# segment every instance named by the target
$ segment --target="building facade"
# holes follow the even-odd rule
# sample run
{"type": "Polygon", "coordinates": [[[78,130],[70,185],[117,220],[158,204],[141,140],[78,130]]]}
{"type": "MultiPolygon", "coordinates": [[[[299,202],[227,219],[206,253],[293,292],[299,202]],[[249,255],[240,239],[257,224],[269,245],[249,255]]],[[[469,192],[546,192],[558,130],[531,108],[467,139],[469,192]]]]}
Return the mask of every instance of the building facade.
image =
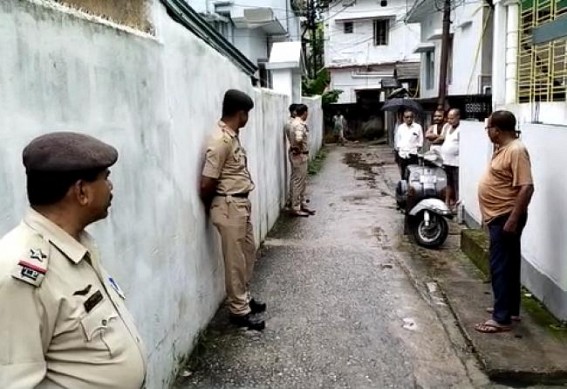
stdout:
{"type": "Polygon", "coordinates": [[[259,68],[259,76],[261,87],[272,87],[272,81],[270,73],[265,67],[269,59],[273,44],[277,42],[301,41],[300,30],[299,9],[289,0],[187,0],[188,4],[198,12],[253,63],[259,68]]]}
{"type": "MultiPolygon", "coordinates": [[[[452,7],[450,35],[448,48],[449,52],[448,68],[445,93],[450,103],[454,103],[466,111],[476,111],[479,107],[467,107],[467,101],[473,105],[485,99],[475,99],[474,96],[488,96],[484,114],[488,113],[490,106],[490,98],[492,86],[492,44],[493,14],[492,9],[486,1],[478,0],[463,2],[455,2],[452,7]]],[[[435,102],[439,94],[442,32],[442,11],[439,7],[440,2],[433,0],[418,0],[410,10],[406,20],[411,23],[419,23],[421,27],[420,41],[414,48],[414,52],[420,54],[420,98],[435,102]]]]}
{"type": "Polygon", "coordinates": [[[408,8],[405,1],[393,0],[372,1],[368,0],[345,0],[331,3],[324,17],[325,45],[325,66],[330,72],[332,89],[342,90],[338,103],[351,104],[364,99],[383,101],[389,92],[399,87],[405,87],[415,94],[419,69],[419,55],[413,52],[420,40],[420,24],[405,24],[404,19],[408,8]]]}

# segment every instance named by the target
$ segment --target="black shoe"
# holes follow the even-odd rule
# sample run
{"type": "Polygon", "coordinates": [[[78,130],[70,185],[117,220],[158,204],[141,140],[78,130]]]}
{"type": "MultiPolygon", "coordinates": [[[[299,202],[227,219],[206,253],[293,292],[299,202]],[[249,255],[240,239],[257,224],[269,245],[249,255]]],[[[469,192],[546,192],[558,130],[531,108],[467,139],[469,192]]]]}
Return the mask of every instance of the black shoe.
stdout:
{"type": "Polygon", "coordinates": [[[240,316],[231,314],[229,319],[230,323],[238,327],[247,327],[247,329],[253,330],[260,331],[264,330],[265,326],[265,320],[259,320],[252,318],[250,313],[245,315],[240,316]]]}
{"type": "Polygon", "coordinates": [[[268,306],[264,303],[257,301],[254,300],[256,299],[251,299],[249,305],[251,309],[251,314],[255,314],[265,312],[267,307],[268,306]]]}

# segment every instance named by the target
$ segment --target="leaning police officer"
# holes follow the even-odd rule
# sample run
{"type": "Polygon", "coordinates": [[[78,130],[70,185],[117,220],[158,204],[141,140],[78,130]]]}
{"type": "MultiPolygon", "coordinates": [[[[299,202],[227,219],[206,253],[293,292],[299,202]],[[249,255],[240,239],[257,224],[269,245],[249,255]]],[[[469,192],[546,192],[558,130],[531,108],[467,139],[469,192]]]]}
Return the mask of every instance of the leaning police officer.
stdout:
{"type": "Polygon", "coordinates": [[[221,121],[218,122],[207,148],[201,182],[201,196],[221,237],[225,269],[225,284],[230,315],[230,320],[235,326],[258,330],[263,330],[265,326],[264,321],[251,316],[266,310],[266,305],[251,298],[249,289],[256,257],[256,250],[251,219],[251,205],[248,194],[255,188],[248,168],[246,153],[240,142],[239,133],[248,121],[249,112],[254,106],[252,99],[246,94],[237,90],[228,90],[224,96],[221,121]]]}
{"type": "Polygon", "coordinates": [[[101,388],[140,389],[143,385],[146,372],[145,355],[140,337],[124,304],[124,295],[118,285],[102,267],[100,256],[92,238],[85,230],[88,225],[106,217],[112,200],[112,189],[108,168],[116,162],[118,154],[116,149],[90,136],[68,132],[57,132],[41,136],[33,140],[23,151],[23,160],[27,176],[27,189],[30,208],[20,224],[0,240],[0,389],[39,388],[101,388]]]}

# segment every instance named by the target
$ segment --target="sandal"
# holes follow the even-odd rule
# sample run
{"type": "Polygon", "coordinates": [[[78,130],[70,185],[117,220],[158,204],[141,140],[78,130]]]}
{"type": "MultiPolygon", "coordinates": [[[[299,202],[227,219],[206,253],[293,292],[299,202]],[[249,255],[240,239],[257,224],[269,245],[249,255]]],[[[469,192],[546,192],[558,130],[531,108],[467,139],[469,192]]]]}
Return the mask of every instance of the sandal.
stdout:
{"type": "MultiPolygon", "coordinates": [[[[516,322],[520,322],[522,320],[520,316],[511,316],[511,320],[516,322]]],[[[486,312],[490,313],[491,315],[494,311],[495,310],[491,307],[487,308],[486,307],[486,312]]]]}
{"type": "Polygon", "coordinates": [[[475,325],[475,330],[481,333],[492,334],[506,332],[511,331],[512,327],[508,325],[502,325],[493,320],[489,320],[485,322],[475,325]]]}

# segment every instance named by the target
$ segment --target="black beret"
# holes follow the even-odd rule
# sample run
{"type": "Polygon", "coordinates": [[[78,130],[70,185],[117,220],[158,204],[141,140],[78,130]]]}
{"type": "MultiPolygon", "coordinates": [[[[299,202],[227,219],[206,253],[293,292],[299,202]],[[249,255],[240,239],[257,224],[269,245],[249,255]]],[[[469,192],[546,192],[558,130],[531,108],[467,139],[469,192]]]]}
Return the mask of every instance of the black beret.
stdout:
{"type": "Polygon", "coordinates": [[[58,172],[79,171],[97,169],[104,169],[113,165],[118,160],[118,151],[113,147],[91,136],[83,134],[71,132],[55,132],[36,137],[24,148],[22,156],[24,165],[27,171],[50,172],[58,172]]]}
{"type": "Polygon", "coordinates": [[[247,94],[241,91],[233,89],[228,89],[225,93],[223,101],[223,106],[232,108],[234,110],[244,110],[249,111],[254,107],[254,103],[251,97],[247,94]]]}

